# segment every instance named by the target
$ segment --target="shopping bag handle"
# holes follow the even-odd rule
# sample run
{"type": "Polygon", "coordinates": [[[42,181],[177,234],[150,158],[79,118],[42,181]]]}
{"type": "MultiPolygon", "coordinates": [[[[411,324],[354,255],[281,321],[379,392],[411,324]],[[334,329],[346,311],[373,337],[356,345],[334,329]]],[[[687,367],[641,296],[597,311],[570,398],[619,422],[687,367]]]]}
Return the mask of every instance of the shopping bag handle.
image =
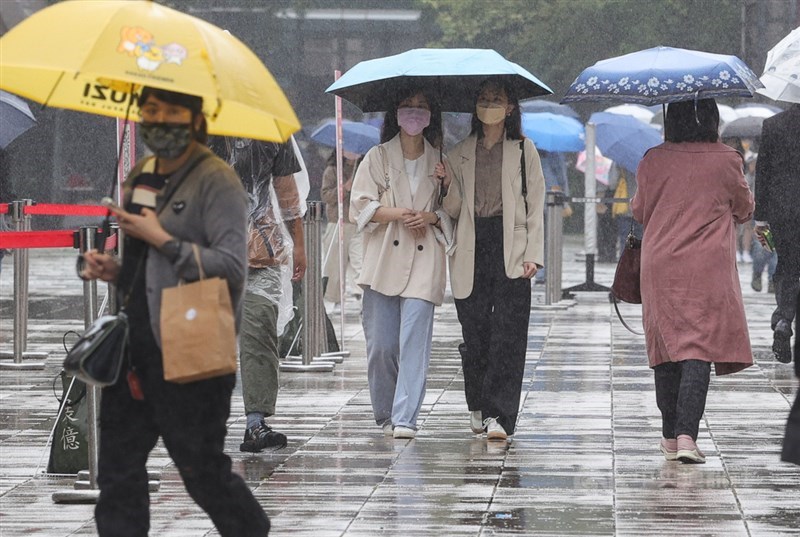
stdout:
{"type": "Polygon", "coordinates": [[[206,278],[201,259],[200,254],[199,248],[196,243],[192,243],[192,249],[199,273],[199,280],[203,280],[206,278]]]}

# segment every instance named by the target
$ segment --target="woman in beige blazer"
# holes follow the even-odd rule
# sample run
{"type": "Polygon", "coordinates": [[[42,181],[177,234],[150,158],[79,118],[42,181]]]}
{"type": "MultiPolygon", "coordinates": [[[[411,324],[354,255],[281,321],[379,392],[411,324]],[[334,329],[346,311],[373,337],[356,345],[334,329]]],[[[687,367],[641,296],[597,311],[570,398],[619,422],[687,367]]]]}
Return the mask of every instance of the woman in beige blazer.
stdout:
{"type": "Polygon", "coordinates": [[[382,143],[370,150],[357,170],[351,193],[350,219],[363,234],[362,270],[357,283],[363,288],[362,317],[367,347],[369,385],[375,419],[387,435],[397,438],[414,438],[416,430],[416,421],[425,392],[425,383],[431,348],[434,306],[442,304],[445,286],[445,248],[453,241],[449,216],[438,206],[443,179],[446,175],[437,146],[441,139],[441,113],[432,98],[419,91],[411,91],[397,99],[384,118],[382,143]]]}
{"type": "Polygon", "coordinates": [[[543,205],[545,188],[539,156],[532,142],[522,136],[518,102],[511,88],[498,79],[487,79],[478,92],[471,134],[448,154],[454,176],[444,203],[445,212],[458,221],[454,251],[450,258],[451,285],[465,344],[461,347],[466,399],[470,413],[471,428],[477,435],[486,430],[488,440],[506,440],[515,430],[524,369],[531,298],[530,278],[543,266],[543,205]]]}

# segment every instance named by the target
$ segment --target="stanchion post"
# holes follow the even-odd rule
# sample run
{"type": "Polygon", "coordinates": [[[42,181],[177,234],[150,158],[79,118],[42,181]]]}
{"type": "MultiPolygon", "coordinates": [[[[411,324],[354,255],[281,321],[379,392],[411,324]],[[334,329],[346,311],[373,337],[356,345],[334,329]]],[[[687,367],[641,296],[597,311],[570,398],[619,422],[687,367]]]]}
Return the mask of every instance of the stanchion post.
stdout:
{"type": "MultiPolygon", "coordinates": [[[[74,486],[75,490],[57,492],[53,494],[52,498],[55,503],[95,503],[99,495],[97,485],[98,447],[98,411],[100,394],[98,388],[94,386],[86,385],[87,408],[88,472],[80,472],[74,486]]],[[[88,329],[97,317],[97,285],[96,280],[83,282],[84,300],[84,326],[88,329]]],[[[98,229],[94,227],[80,227],[79,232],[79,250],[81,255],[87,251],[96,247],[98,229]]]]}
{"type": "Polygon", "coordinates": [[[295,363],[288,358],[280,365],[281,371],[295,371],[299,372],[320,371],[332,371],[335,365],[333,361],[320,359],[322,354],[326,348],[326,335],[324,317],[324,306],[321,282],[321,271],[322,252],[321,227],[323,219],[323,207],[321,202],[310,201],[303,223],[307,263],[305,276],[303,280],[303,354],[301,363],[295,363]]]}
{"type": "MultiPolygon", "coordinates": [[[[16,248],[14,252],[13,266],[14,304],[13,335],[13,349],[11,353],[4,352],[0,353],[0,357],[13,359],[12,363],[0,363],[0,369],[33,370],[44,369],[45,361],[25,362],[24,358],[31,358],[40,360],[48,358],[48,352],[27,352],[27,324],[29,311],[28,304],[29,278],[29,251],[25,248],[16,248]]],[[[25,214],[25,207],[32,205],[33,201],[28,199],[13,201],[9,206],[15,231],[31,231],[30,215],[25,214]]]]}
{"type": "Polygon", "coordinates": [[[585,184],[585,196],[582,201],[586,204],[584,211],[584,241],[585,251],[586,281],[581,284],[562,290],[562,298],[574,298],[573,293],[585,291],[592,292],[610,292],[609,288],[596,283],[594,279],[594,272],[595,256],[597,252],[597,221],[596,204],[600,201],[596,196],[596,167],[595,150],[596,126],[591,122],[586,124],[585,131],[586,159],[585,184]]]}
{"type": "Polygon", "coordinates": [[[562,264],[563,240],[563,216],[562,211],[564,204],[564,198],[561,192],[549,190],[546,194],[547,214],[547,234],[545,260],[547,275],[545,283],[545,304],[550,305],[561,300],[562,264]]]}

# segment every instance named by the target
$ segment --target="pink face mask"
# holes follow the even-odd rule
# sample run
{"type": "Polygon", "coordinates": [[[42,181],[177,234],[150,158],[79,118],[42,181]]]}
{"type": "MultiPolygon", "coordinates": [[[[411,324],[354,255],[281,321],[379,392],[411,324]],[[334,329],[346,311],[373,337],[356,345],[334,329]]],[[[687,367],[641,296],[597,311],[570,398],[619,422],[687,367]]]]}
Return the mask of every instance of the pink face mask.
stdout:
{"type": "Polygon", "coordinates": [[[426,109],[406,107],[397,109],[397,116],[398,124],[407,135],[414,136],[419,135],[430,123],[430,111],[426,109]]]}

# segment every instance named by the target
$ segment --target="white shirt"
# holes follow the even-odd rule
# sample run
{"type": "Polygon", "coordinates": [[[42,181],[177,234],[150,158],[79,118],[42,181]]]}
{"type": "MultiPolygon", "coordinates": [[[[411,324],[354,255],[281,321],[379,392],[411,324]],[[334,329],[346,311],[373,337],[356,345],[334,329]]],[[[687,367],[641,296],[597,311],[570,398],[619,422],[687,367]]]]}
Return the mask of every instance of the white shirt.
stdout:
{"type": "Polygon", "coordinates": [[[404,157],[405,170],[407,175],[409,179],[410,188],[413,200],[415,196],[422,179],[422,177],[417,174],[418,162],[422,159],[418,158],[414,160],[405,159],[404,157]]]}

